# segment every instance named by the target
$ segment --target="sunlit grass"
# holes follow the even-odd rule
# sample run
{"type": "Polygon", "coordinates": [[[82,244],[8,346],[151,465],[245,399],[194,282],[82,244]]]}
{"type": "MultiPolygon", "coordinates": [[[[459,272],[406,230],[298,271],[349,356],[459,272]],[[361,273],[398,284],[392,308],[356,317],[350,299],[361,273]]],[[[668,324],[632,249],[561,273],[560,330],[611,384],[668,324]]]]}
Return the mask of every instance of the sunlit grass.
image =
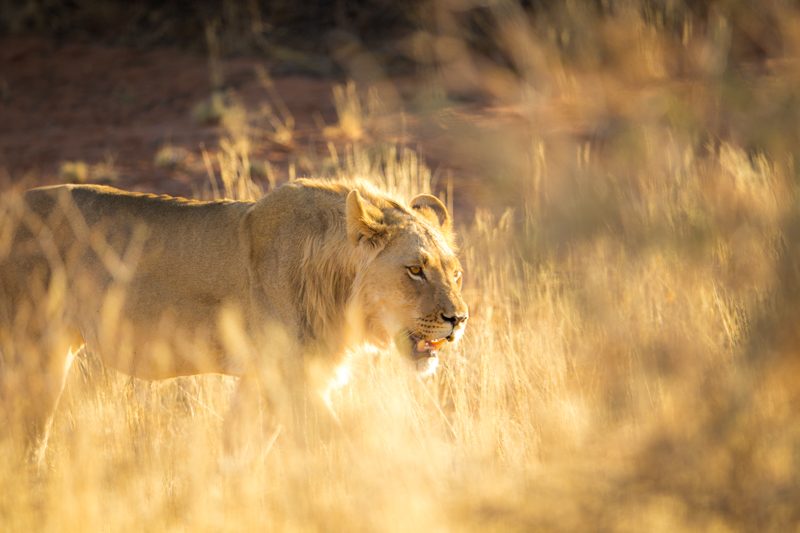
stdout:
{"type": "MultiPolygon", "coordinates": [[[[482,81],[502,105],[514,105],[519,120],[492,137],[477,126],[451,134],[474,162],[499,161],[484,180],[513,201],[506,212],[456,212],[471,318],[463,344],[443,356],[441,372],[431,381],[418,381],[396,354],[358,360],[351,384],[332,398],[342,428],[301,439],[291,426],[275,438],[271,428],[246,426],[247,451],[233,459],[222,449],[235,379],[210,375],[149,384],[102,368],[90,353],[72,371],[56,420],[42,474],[18,463],[19,435],[6,433],[0,441],[0,519],[10,530],[485,530],[686,530],[785,529],[798,521],[797,341],[795,327],[797,209],[794,159],[760,140],[779,134],[751,130],[725,142],[707,134],[720,125],[704,105],[685,98],[676,57],[696,76],[712,76],[697,91],[717,91],[725,40],[723,21],[704,38],[679,35],[633,11],[598,22],[587,10],[571,30],[593,27],[585,36],[564,31],[537,32],[512,10],[499,13],[506,63],[467,56],[468,46],[441,46],[436,83],[447,88],[468,58],[489,75],[482,81]],[[594,39],[605,45],[596,55],[571,57],[594,39]],[[593,133],[591,139],[564,130],[577,125],[593,133]],[[603,62],[602,50],[617,61],[603,62]]],[[[362,100],[352,84],[334,93],[339,119],[336,132],[353,143],[310,156],[326,176],[367,178],[400,196],[450,192],[417,152],[371,139],[362,100]]],[[[203,196],[255,199],[276,184],[253,179],[250,152],[259,135],[248,126],[246,109],[221,113],[228,137],[204,156],[210,184],[203,196]]],[[[294,148],[291,115],[279,111],[266,138],[294,148]]],[[[721,105],[733,105],[728,99],[736,85],[722,89],[721,105]]],[[[8,250],[0,230],[0,257],[8,250]]]]}

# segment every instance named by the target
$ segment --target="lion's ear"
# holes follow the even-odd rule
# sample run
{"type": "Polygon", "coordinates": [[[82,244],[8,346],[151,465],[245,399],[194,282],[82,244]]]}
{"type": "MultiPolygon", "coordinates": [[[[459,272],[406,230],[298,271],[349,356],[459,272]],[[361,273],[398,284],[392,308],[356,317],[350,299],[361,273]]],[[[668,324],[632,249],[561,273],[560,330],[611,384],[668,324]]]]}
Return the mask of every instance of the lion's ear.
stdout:
{"type": "Polygon", "coordinates": [[[387,228],[384,222],[382,212],[363,198],[356,189],[350,191],[346,199],[346,221],[347,233],[352,242],[357,243],[365,239],[370,242],[374,243],[381,237],[386,234],[387,228]]]}
{"type": "Polygon", "coordinates": [[[443,203],[435,196],[428,194],[422,194],[413,198],[410,203],[411,207],[417,211],[426,218],[436,223],[446,232],[452,231],[452,221],[449,212],[443,203]]]}

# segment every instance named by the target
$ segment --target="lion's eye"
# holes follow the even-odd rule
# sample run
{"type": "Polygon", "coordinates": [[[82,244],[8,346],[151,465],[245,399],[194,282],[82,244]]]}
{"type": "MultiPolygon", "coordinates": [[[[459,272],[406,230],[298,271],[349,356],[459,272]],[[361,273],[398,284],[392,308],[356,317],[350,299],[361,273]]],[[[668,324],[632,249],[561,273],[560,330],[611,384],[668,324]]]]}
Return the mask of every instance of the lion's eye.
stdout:
{"type": "Polygon", "coordinates": [[[407,266],[406,269],[408,274],[412,279],[421,280],[425,279],[425,276],[422,267],[418,266],[407,266]]]}

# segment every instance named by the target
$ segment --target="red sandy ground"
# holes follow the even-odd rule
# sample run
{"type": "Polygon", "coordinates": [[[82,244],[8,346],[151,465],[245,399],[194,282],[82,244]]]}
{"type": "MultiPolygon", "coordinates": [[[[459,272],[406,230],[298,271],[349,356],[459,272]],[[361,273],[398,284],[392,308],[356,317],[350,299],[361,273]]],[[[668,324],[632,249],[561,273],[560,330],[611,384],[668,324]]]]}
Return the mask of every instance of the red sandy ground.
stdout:
{"type": "MultiPolygon", "coordinates": [[[[89,44],[56,44],[37,38],[7,38],[0,41],[0,188],[60,183],[69,179],[58,172],[64,162],[79,161],[91,165],[110,161],[116,177],[111,184],[123,188],[189,196],[208,182],[201,156],[203,148],[214,148],[223,134],[221,126],[205,124],[193,117],[192,109],[210,98],[212,87],[208,57],[168,48],[145,50],[89,44]],[[191,164],[172,165],[156,164],[156,153],[166,145],[177,147],[191,164]]],[[[503,194],[492,183],[498,160],[474,160],[487,152],[486,145],[509,121],[477,105],[447,108],[435,116],[392,115],[384,118],[391,124],[381,140],[402,141],[421,151],[426,162],[441,176],[453,175],[457,219],[470,216],[476,203],[497,209],[519,200],[518,190],[503,194]]],[[[337,122],[331,89],[341,81],[294,74],[273,79],[276,90],[295,120],[293,143],[302,150],[294,150],[267,140],[258,142],[254,156],[270,163],[280,181],[287,178],[289,162],[295,162],[298,175],[308,175],[298,154],[309,148],[328,153],[321,126],[337,122]]],[[[232,58],[221,62],[225,90],[239,98],[248,109],[256,109],[270,99],[256,72],[259,66],[269,72],[269,65],[256,58],[232,58]]],[[[400,81],[396,85],[406,88],[405,98],[414,92],[414,81],[400,81]]],[[[512,153],[517,149],[502,140],[494,141],[512,153]]]]}
{"type": "MultiPolygon", "coordinates": [[[[207,58],[171,49],[139,50],[76,44],[56,46],[39,39],[0,40],[0,179],[6,182],[59,183],[59,167],[63,161],[81,161],[91,164],[111,160],[119,175],[117,186],[188,195],[193,187],[206,179],[205,172],[198,175],[185,174],[155,165],[155,154],[164,145],[179,146],[197,154],[203,146],[214,147],[221,133],[220,126],[204,125],[192,117],[192,108],[209,97],[212,91],[207,58]]],[[[296,135],[300,141],[315,132],[314,113],[320,113],[330,121],[335,117],[331,94],[332,81],[295,76],[275,80],[277,91],[285,98],[297,122],[296,135]]],[[[236,59],[224,62],[225,87],[242,94],[263,93],[254,70],[259,61],[252,59],[236,59]]],[[[266,159],[278,165],[286,159],[286,150],[276,149],[265,154],[266,159]]]]}

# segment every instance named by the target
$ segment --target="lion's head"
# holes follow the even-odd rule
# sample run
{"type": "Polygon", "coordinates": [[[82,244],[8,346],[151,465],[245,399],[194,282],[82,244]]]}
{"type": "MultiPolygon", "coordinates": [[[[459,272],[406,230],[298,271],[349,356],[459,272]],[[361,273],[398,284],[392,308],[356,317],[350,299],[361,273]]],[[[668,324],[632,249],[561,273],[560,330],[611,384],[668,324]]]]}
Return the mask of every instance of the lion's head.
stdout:
{"type": "Polygon", "coordinates": [[[419,195],[410,202],[408,207],[392,202],[371,200],[354,189],[348,195],[346,201],[346,219],[348,236],[354,245],[363,249],[371,258],[360,273],[358,297],[366,332],[376,340],[394,339],[400,350],[408,353],[422,374],[432,373],[438,365],[437,351],[444,343],[457,341],[464,331],[468,317],[468,309],[461,295],[462,267],[456,255],[450,215],[440,200],[430,195],[419,195]]]}

